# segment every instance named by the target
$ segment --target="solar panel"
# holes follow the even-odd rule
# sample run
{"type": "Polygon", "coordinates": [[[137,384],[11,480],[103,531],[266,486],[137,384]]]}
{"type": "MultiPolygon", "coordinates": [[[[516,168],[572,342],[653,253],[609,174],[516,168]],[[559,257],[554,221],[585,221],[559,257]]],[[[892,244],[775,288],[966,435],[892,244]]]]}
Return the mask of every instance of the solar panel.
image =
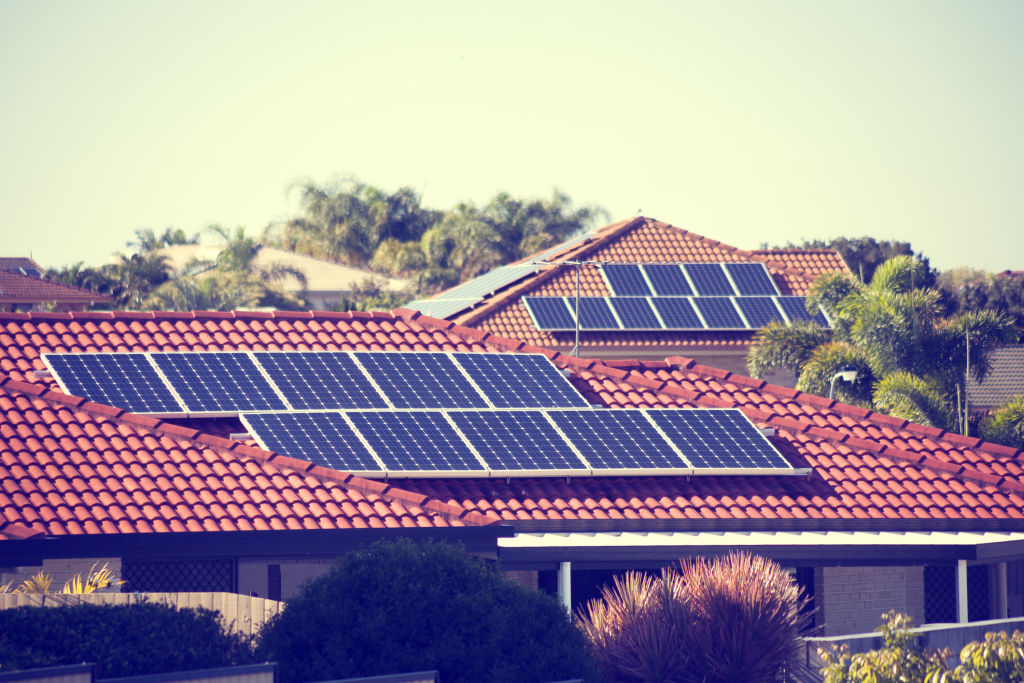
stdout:
{"type": "Polygon", "coordinates": [[[139,413],[172,414],[185,413],[184,409],[143,353],[87,353],[83,354],[44,354],[43,359],[66,393],[96,402],[139,413]]]}
{"type": "Polygon", "coordinates": [[[654,288],[655,295],[661,296],[692,296],[693,292],[691,287],[679,265],[675,264],[647,264],[642,267],[654,288]]]}
{"type": "Polygon", "coordinates": [[[448,414],[462,433],[474,446],[491,470],[515,472],[530,470],[578,471],[586,469],[579,457],[539,410],[519,410],[515,411],[453,411],[448,414]]]}
{"type": "Polygon", "coordinates": [[[188,412],[232,413],[243,411],[260,411],[283,410],[288,408],[246,352],[162,353],[149,354],[177,394],[182,400],[188,412]]]}
{"type": "Polygon", "coordinates": [[[341,414],[336,412],[316,412],[312,413],[244,413],[240,416],[243,423],[259,444],[265,449],[334,469],[353,472],[379,472],[381,467],[341,414]]]}
{"type": "Polygon", "coordinates": [[[695,297],[693,300],[707,324],[708,329],[746,329],[746,325],[741,318],[730,297],[695,297]]]}
{"type": "Polygon", "coordinates": [[[436,473],[440,475],[464,472],[483,474],[486,470],[466,443],[441,411],[394,411],[366,412],[350,411],[345,413],[369,444],[388,471],[393,472],[436,473]]]}
{"type": "Polygon", "coordinates": [[[611,297],[610,302],[621,322],[624,329],[662,329],[663,325],[658,319],[647,298],[643,297],[611,297]]]}
{"type": "Polygon", "coordinates": [[[720,263],[688,263],[683,266],[694,285],[698,296],[730,296],[736,294],[720,263]]]}
{"type": "Polygon", "coordinates": [[[648,296],[652,294],[651,290],[646,281],[639,265],[635,264],[605,264],[602,268],[605,277],[610,289],[615,296],[648,296]]]}
{"type": "MultiPolygon", "coordinates": [[[[580,328],[591,330],[596,329],[605,330],[622,328],[615,318],[606,297],[580,297],[579,306],[580,328]]],[[[567,301],[573,306],[576,300],[567,297],[567,301]]]]}
{"type": "Polygon", "coordinates": [[[452,356],[495,407],[505,408],[510,407],[588,407],[588,403],[572,385],[564,374],[546,357],[539,354],[477,353],[459,352],[452,356]]]}
{"type": "Polygon", "coordinates": [[[573,314],[562,297],[523,297],[523,301],[538,330],[572,330],[576,327],[573,314]]]}
{"type": "Polygon", "coordinates": [[[768,296],[780,294],[771,276],[763,263],[725,263],[725,268],[729,273],[740,295],[749,296],[768,296]]]}
{"type": "Polygon", "coordinates": [[[640,410],[548,410],[548,416],[595,470],[649,470],[683,469],[689,468],[659,433],[653,428],[640,410]]]}
{"type": "Polygon", "coordinates": [[[736,297],[735,302],[742,311],[747,320],[752,328],[760,328],[772,322],[785,322],[772,297],[751,297],[736,297]]]}
{"type": "Polygon", "coordinates": [[[732,409],[658,409],[644,411],[676,446],[687,460],[697,469],[775,469],[792,470],[793,468],[760,432],[740,411],[732,409]]]}
{"type": "Polygon", "coordinates": [[[701,329],[705,327],[695,311],[690,299],[685,297],[659,297],[650,299],[665,324],[665,329],[701,329]]]}
{"type": "Polygon", "coordinates": [[[380,389],[395,408],[478,408],[489,407],[488,402],[472,385],[451,358],[444,353],[424,352],[354,352],[353,356],[365,369],[373,382],[380,389]]]}
{"type": "Polygon", "coordinates": [[[797,296],[777,296],[775,299],[787,317],[792,322],[812,322],[824,327],[829,327],[828,323],[825,317],[820,310],[813,314],[807,310],[805,297],[797,296]]]}
{"type": "Polygon", "coordinates": [[[293,408],[301,410],[312,409],[385,408],[389,405],[347,352],[304,351],[288,352],[254,352],[254,357],[293,408]]]}

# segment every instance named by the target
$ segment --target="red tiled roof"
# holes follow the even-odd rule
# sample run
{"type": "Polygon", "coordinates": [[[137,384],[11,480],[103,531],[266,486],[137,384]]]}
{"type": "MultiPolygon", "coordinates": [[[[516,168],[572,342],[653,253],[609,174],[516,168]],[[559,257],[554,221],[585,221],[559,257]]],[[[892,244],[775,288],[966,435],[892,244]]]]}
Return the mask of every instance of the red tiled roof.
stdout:
{"type": "MultiPolygon", "coordinates": [[[[850,272],[839,253],[833,250],[771,250],[745,251],[645,216],[607,226],[590,237],[549,258],[553,261],[564,259],[601,261],[616,263],[671,262],[716,262],[759,261],[765,263],[783,294],[804,295],[815,277],[824,272],[850,272]]],[[[576,290],[575,268],[564,267],[546,269],[486,298],[472,309],[450,316],[454,322],[541,346],[556,348],[571,343],[572,333],[557,333],[536,330],[520,298],[524,296],[573,296],[576,290]]],[[[618,347],[627,353],[629,348],[657,348],[680,349],[747,347],[754,332],[644,332],[586,332],[581,338],[581,348],[618,347]]],[[[580,274],[580,295],[585,296],[606,296],[610,294],[599,272],[593,268],[582,268],[580,274]]]]}
{"type": "MultiPolygon", "coordinates": [[[[169,314],[145,313],[0,314],[0,370],[28,383],[2,385],[0,436],[12,444],[10,430],[18,430],[18,445],[6,445],[0,471],[0,489],[7,498],[0,511],[4,521],[38,529],[43,507],[56,504],[103,516],[106,505],[122,504],[117,497],[87,503],[70,480],[60,488],[34,491],[48,480],[74,479],[69,463],[95,486],[117,486],[108,472],[122,459],[143,458],[148,493],[165,498],[182,490],[213,493],[219,478],[174,469],[225,460],[224,468],[256,468],[270,482],[290,471],[289,485],[338,495],[349,494],[352,480],[303,463],[210,437],[101,406],[82,405],[57,393],[32,395],[51,387],[49,381],[32,375],[44,351],[270,348],[275,349],[453,349],[544,352],[558,364],[573,371],[572,382],[594,403],[620,408],[653,407],[737,407],[761,427],[774,429],[773,442],[794,466],[811,469],[811,476],[741,476],[552,478],[403,480],[398,489],[486,516],[475,520],[498,519],[544,525],[609,520],[613,523],[706,525],[727,522],[826,527],[855,522],[932,528],[963,524],[973,527],[1024,526],[1024,453],[914,424],[676,358],[654,364],[629,361],[606,363],[577,359],[399,308],[391,313],[362,314],[286,313],[169,314]],[[129,447],[127,430],[144,431],[129,447]]],[[[421,523],[418,512],[392,512],[395,523],[421,523]]],[[[238,494],[259,497],[264,484],[238,494]]],[[[187,508],[163,507],[167,515],[184,514],[187,508]]],[[[278,511],[278,522],[286,524],[290,513],[278,511]]],[[[355,514],[336,500],[343,513],[355,514]]]]}
{"type": "Polygon", "coordinates": [[[27,257],[0,257],[0,270],[12,270],[16,271],[21,268],[32,269],[42,272],[43,269],[32,259],[27,257]]]}
{"type": "Polygon", "coordinates": [[[88,402],[6,378],[0,382],[0,533],[10,539],[47,535],[249,530],[449,527],[492,523],[493,519],[384,484],[321,468],[245,445],[88,402]]]}
{"type": "Polygon", "coordinates": [[[86,303],[110,301],[110,297],[86,290],[27,276],[22,274],[0,269],[0,303],[86,303]]]}

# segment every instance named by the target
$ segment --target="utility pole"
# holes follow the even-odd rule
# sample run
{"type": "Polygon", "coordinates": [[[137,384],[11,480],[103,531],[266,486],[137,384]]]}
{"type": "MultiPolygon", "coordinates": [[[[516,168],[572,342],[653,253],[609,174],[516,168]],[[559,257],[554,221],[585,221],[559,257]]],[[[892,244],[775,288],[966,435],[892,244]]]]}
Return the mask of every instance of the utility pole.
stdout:
{"type": "Polygon", "coordinates": [[[532,261],[532,265],[571,265],[575,267],[575,341],[574,346],[570,354],[575,357],[579,357],[580,337],[580,271],[582,266],[601,266],[606,265],[607,261],[576,260],[568,260],[550,261],[542,260],[540,261],[532,261]]]}

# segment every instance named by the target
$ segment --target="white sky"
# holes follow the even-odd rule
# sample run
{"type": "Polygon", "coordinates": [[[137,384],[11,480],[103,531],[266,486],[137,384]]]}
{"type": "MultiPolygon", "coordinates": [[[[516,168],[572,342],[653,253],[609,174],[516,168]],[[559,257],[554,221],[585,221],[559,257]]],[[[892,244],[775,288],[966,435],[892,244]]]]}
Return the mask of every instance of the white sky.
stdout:
{"type": "Polygon", "coordinates": [[[245,226],[251,234],[297,210],[287,188],[307,178],[321,183],[350,174],[391,191],[407,184],[422,192],[426,206],[449,208],[460,199],[484,202],[500,189],[522,196],[546,196],[557,186],[580,204],[602,204],[615,220],[642,213],[742,248],[813,238],[870,236],[908,241],[942,269],[964,264],[992,271],[1024,268],[1024,2],[922,0],[645,2],[409,2],[39,1],[0,0],[0,255],[32,255],[43,265],[104,262],[140,228],[202,230],[210,223],[245,226]]]}

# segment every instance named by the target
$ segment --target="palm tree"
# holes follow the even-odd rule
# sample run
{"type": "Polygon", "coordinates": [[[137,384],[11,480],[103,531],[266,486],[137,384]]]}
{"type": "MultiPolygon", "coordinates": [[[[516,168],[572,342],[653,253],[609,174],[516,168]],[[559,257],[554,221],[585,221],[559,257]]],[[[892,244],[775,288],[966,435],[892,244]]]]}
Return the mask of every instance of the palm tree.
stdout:
{"type": "Polygon", "coordinates": [[[822,395],[828,394],[834,374],[848,365],[858,369],[856,382],[836,384],[836,398],[919,423],[951,430],[962,428],[956,397],[964,392],[969,345],[971,374],[981,380],[987,371],[989,351],[1001,344],[1017,341],[1018,331],[1011,318],[993,311],[976,311],[948,318],[942,318],[940,296],[937,290],[915,286],[927,280],[926,266],[909,255],[895,257],[878,266],[869,285],[843,274],[822,275],[814,282],[808,301],[809,311],[821,306],[833,322],[831,333],[804,325],[771,324],[757,334],[747,359],[749,373],[758,378],[770,367],[788,368],[798,375],[796,389],[822,395]]]}

